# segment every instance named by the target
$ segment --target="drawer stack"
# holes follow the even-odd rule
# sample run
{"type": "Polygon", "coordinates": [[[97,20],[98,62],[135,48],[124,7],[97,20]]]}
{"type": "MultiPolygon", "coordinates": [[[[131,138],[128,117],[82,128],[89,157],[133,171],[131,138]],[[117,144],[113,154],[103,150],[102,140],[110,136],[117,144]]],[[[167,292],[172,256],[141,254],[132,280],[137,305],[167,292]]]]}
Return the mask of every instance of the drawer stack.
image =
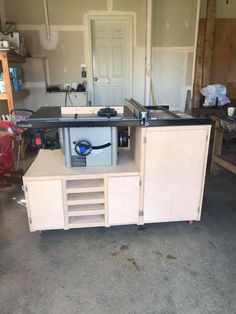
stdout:
{"type": "Polygon", "coordinates": [[[98,178],[80,179],[71,179],[65,181],[66,189],[66,210],[65,215],[67,227],[70,229],[73,228],[88,227],[105,226],[106,216],[106,207],[105,186],[103,177],[98,178]]]}

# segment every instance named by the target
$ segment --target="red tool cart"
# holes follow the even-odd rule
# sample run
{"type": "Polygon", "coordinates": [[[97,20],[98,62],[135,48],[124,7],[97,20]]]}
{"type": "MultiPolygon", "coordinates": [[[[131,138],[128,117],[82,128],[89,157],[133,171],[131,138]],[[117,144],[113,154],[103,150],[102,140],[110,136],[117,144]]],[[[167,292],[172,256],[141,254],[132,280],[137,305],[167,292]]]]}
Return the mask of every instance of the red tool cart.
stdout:
{"type": "MultiPolygon", "coordinates": [[[[18,162],[16,166],[16,159],[15,155],[14,144],[15,140],[20,141],[21,134],[23,133],[23,130],[18,128],[10,121],[0,121],[0,188],[8,186],[7,179],[10,178],[21,178],[23,172],[18,169],[18,162]]],[[[19,146],[18,149],[19,151],[19,146]]]]}

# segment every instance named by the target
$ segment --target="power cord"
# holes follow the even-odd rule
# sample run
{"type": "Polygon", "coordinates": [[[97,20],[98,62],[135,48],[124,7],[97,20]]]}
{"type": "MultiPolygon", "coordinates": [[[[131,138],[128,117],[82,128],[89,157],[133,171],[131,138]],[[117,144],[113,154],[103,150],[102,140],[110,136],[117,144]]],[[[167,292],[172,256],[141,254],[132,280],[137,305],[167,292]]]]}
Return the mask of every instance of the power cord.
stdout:
{"type": "Polygon", "coordinates": [[[68,85],[65,90],[66,90],[65,99],[65,108],[67,105],[67,97],[69,100],[71,105],[74,106],[74,105],[70,97],[70,93],[74,90],[68,85]]]}
{"type": "Polygon", "coordinates": [[[65,98],[65,108],[67,105],[67,101],[68,91],[66,91],[65,98]]]}
{"type": "Polygon", "coordinates": [[[70,97],[70,92],[72,91],[69,91],[68,94],[68,98],[72,106],[74,106],[74,105],[70,97]]]}

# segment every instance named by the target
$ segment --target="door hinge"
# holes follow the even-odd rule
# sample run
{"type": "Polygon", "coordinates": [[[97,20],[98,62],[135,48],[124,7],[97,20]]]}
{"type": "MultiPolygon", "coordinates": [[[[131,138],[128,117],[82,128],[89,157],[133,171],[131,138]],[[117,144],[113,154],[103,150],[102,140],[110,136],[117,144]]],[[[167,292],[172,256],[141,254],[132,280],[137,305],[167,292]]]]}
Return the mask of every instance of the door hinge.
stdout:
{"type": "Polygon", "coordinates": [[[199,205],[197,212],[199,213],[200,211],[200,207],[199,205]]]}
{"type": "Polygon", "coordinates": [[[23,190],[24,192],[28,192],[28,189],[26,184],[24,187],[23,185],[23,190]]]}
{"type": "Polygon", "coordinates": [[[29,219],[30,224],[32,224],[32,220],[30,216],[29,219]]]}
{"type": "Polygon", "coordinates": [[[142,217],[144,216],[144,214],[143,210],[140,210],[139,212],[139,216],[142,217]]]}
{"type": "Polygon", "coordinates": [[[142,180],[139,181],[139,186],[142,186],[142,180]]]}

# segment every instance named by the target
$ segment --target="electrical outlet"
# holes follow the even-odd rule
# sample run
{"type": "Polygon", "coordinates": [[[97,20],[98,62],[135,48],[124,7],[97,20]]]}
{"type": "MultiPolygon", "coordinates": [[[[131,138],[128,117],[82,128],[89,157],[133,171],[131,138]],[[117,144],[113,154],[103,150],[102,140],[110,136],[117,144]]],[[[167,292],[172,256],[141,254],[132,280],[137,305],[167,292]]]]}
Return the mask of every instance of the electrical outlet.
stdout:
{"type": "Polygon", "coordinates": [[[63,86],[65,90],[69,88],[70,90],[72,88],[72,84],[70,83],[64,83],[63,86]]]}
{"type": "Polygon", "coordinates": [[[76,90],[77,88],[77,83],[75,82],[71,84],[72,89],[76,90]]]}

